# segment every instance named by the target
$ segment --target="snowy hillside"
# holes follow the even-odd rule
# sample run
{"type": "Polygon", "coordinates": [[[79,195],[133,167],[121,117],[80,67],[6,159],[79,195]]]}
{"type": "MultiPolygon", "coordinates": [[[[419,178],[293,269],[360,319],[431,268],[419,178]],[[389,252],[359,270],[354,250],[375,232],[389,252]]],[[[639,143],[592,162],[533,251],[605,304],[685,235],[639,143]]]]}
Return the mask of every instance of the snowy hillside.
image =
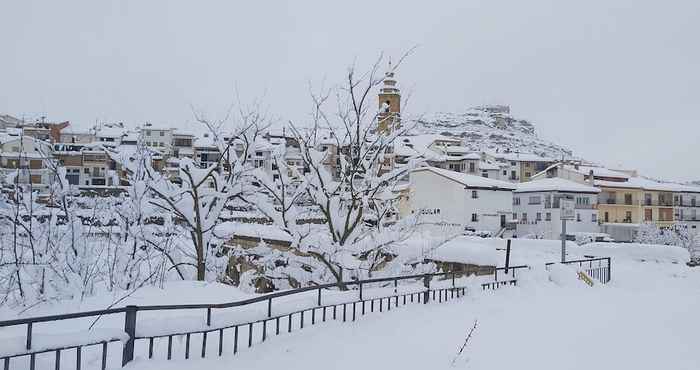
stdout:
{"type": "Polygon", "coordinates": [[[526,120],[517,118],[512,115],[508,106],[482,106],[468,109],[465,113],[435,113],[411,120],[408,126],[417,133],[425,133],[442,134],[448,136],[455,136],[465,139],[467,146],[474,150],[493,152],[500,151],[531,153],[553,158],[559,158],[563,155],[569,157],[572,153],[570,149],[544,140],[537,136],[534,124],[526,120]]]}

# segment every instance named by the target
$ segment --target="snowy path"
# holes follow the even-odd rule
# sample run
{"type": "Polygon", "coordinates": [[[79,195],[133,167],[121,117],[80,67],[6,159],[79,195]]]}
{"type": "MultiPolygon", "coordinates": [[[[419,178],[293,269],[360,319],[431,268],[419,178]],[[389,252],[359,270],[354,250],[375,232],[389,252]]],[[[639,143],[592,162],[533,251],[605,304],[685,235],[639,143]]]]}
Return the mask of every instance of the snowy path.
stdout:
{"type": "Polygon", "coordinates": [[[690,271],[682,266],[639,265],[632,268],[622,267],[618,270],[622,279],[608,287],[559,286],[541,281],[542,276],[534,276],[520,287],[502,289],[494,293],[480,294],[444,304],[417,305],[404,307],[385,314],[367,316],[354,323],[331,322],[274,338],[251,351],[235,356],[172,362],[136,360],[128,369],[290,369],[444,369],[453,368],[474,369],[503,369],[507,368],[544,369],[697,369],[700,362],[696,339],[700,324],[696,319],[700,306],[700,271],[690,271]],[[464,353],[452,368],[451,362],[475,319],[479,325],[464,353]]]}

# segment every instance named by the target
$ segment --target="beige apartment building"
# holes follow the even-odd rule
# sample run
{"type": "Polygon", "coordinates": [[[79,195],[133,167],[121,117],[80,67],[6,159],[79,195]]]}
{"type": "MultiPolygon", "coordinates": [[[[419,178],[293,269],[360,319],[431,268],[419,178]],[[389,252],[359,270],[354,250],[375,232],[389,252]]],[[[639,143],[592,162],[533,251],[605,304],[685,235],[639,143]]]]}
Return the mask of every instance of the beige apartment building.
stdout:
{"type": "Polygon", "coordinates": [[[599,220],[603,223],[621,223],[638,224],[648,222],[653,222],[662,227],[669,226],[674,223],[674,186],[636,177],[633,177],[624,182],[619,182],[599,180],[594,183],[602,190],[599,196],[599,220]]]}

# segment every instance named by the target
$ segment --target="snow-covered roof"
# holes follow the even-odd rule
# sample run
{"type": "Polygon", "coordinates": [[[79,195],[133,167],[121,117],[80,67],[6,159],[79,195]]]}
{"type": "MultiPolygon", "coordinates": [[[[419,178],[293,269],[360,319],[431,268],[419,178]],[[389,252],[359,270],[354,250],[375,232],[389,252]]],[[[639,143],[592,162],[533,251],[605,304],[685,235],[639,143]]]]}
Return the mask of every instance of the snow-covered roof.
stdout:
{"type": "Polygon", "coordinates": [[[479,159],[482,157],[477,153],[473,153],[475,152],[471,149],[466,147],[460,146],[447,146],[449,147],[444,147],[444,151],[448,153],[460,154],[464,154],[464,157],[469,157],[469,159],[479,159]]]}
{"type": "MultiPolygon", "coordinates": [[[[438,147],[441,149],[448,149],[457,148],[455,153],[459,153],[467,148],[457,146],[462,142],[458,139],[441,135],[431,134],[420,134],[418,135],[398,136],[394,143],[394,153],[399,156],[404,156],[409,157],[420,156],[426,159],[436,161],[443,161],[449,158],[443,153],[439,153],[431,149],[430,146],[437,141],[449,141],[458,145],[447,147],[438,147]]],[[[461,157],[449,157],[451,159],[465,159],[461,157]]]]}
{"type": "Polygon", "coordinates": [[[489,162],[487,161],[481,161],[479,164],[479,169],[484,170],[500,170],[500,166],[497,165],[489,162]]]}
{"type": "Polygon", "coordinates": [[[622,182],[601,180],[595,180],[595,185],[601,187],[619,188],[638,189],[656,191],[667,191],[671,192],[676,191],[685,187],[678,184],[668,183],[664,183],[640,177],[631,177],[626,181],[622,182]]]}
{"type": "Polygon", "coordinates": [[[485,243],[480,243],[476,240],[462,237],[457,237],[448,241],[431,251],[427,257],[432,260],[438,261],[485,266],[498,266],[501,261],[500,253],[492,246],[485,243]]]}
{"type": "Polygon", "coordinates": [[[225,222],[216,226],[214,233],[217,237],[224,238],[230,238],[236,236],[256,238],[283,241],[291,241],[291,237],[285,232],[274,226],[270,225],[234,222],[225,222]]]}
{"type": "Polygon", "coordinates": [[[627,174],[619,171],[611,170],[607,168],[603,167],[587,166],[581,166],[565,165],[565,168],[579,173],[585,175],[589,175],[592,170],[594,177],[603,177],[614,178],[627,179],[631,177],[627,174]]]}
{"type": "Polygon", "coordinates": [[[214,139],[210,134],[206,134],[206,135],[199,136],[195,138],[193,145],[196,148],[208,148],[217,147],[217,146],[214,139]]]}
{"type": "Polygon", "coordinates": [[[561,178],[546,178],[517,184],[516,193],[537,192],[546,192],[553,191],[560,192],[583,193],[599,193],[601,189],[561,178]]]}
{"type": "Polygon", "coordinates": [[[11,135],[7,133],[0,133],[0,144],[4,144],[4,143],[8,142],[17,138],[17,136],[11,135]]]}
{"type": "Polygon", "coordinates": [[[451,171],[434,167],[422,167],[412,171],[413,173],[424,172],[431,172],[435,174],[449,179],[471,188],[490,188],[504,190],[516,190],[516,185],[508,182],[477,176],[467,174],[459,172],[451,171]]]}
{"type": "Polygon", "coordinates": [[[534,162],[548,162],[555,161],[551,158],[545,157],[535,154],[531,153],[490,153],[493,157],[502,159],[510,161],[518,161],[523,162],[521,161],[534,162]]]}

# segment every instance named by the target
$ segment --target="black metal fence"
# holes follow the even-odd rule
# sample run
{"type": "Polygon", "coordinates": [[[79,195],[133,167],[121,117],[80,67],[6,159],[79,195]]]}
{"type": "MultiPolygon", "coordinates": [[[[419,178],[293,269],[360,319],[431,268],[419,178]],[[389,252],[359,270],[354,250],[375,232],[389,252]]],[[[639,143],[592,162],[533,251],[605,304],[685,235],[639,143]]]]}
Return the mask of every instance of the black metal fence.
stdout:
{"type": "MultiPolygon", "coordinates": [[[[599,258],[590,258],[578,260],[565,261],[563,264],[577,266],[589,276],[602,284],[607,284],[611,279],[611,257],[601,257],[599,258]]],[[[556,263],[547,263],[547,267],[556,263]]]]}
{"type": "MultiPolygon", "coordinates": [[[[20,350],[0,355],[3,370],[22,368],[37,369],[37,356],[42,356],[43,364],[53,362],[53,369],[72,368],[79,370],[85,367],[83,358],[86,351],[97,354],[98,362],[92,361],[89,366],[105,370],[108,364],[117,361],[120,351],[122,366],[133,360],[137,349],[143,357],[152,358],[157,357],[169,360],[176,356],[187,359],[194,354],[204,357],[214,355],[220,356],[227,352],[235,354],[243,347],[266,341],[272,335],[278,335],[329,320],[355,321],[359,317],[369,313],[389,311],[394,307],[415,303],[427,303],[431,300],[439,302],[448,301],[466,294],[466,286],[456,286],[457,274],[452,272],[438,273],[350,281],[339,284],[329,284],[277,292],[239,301],[219,304],[199,304],[132,306],[103,310],[1,321],[0,328],[26,325],[26,345],[20,350]],[[123,313],[124,321],[124,330],[96,338],[72,338],[61,345],[34,345],[33,340],[34,324],[84,318],[96,318],[123,313]],[[199,329],[175,330],[164,333],[153,334],[137,331],[137,313],[172,311],[173,310],[202,310],[204,323],[197,325],[199,329]],[[230,308],[248,306],[256,304],[265,304],[267,313],[260,318],[240,322],[235,319],[214,324],[212,318],[215,313],[230,308]],[[283,297],[315,292],[315,305],[286,312],[282,309],[273,309],[273,300],[283,297]],[[358,296],[350,301],[324,303],[324,293],[342,287],[357,292],[358,296]],[[373,284],[380,284],[383,289],[389,288],[390,294],[372,296],[364,291],[373,284]],[[401,292],[399,282],[406,281],[415,283],[422,280],[422,286],[401,286],[401,292]],[[436,286],[430,287],[433,280],[437,281],[436,286]],[[115,342],[122,341],[121,349],[115,342]],[[184,345],[180,341],[184,336],[184,345]]],[[[495,268],[494,281],[481,284],[482,290],[496,289],[504,285],[517,285],[517,272],[529,266],[516,266],[505,268],[495,268]]]]}

